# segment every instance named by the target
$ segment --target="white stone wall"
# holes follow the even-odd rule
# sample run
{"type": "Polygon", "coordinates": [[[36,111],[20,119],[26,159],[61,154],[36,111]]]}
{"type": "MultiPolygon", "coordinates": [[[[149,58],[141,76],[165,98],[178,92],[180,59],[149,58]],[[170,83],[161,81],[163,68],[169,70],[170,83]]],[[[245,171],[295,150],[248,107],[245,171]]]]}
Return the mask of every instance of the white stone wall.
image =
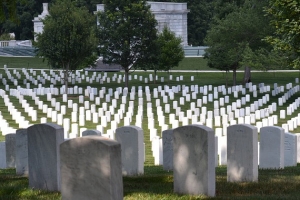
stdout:
{"type": "Polygon", "coordinates": [[[187,31],[187,14],[189,11],[187,8],[187,3],[183,3],[163,2],[146,2],[152,7],[150,8],[156,19],[158,23],[158,30],[161,31],[165,27],[163,26],[167,26],[171,29],[170,30],[174,32],[177,37],[181,37],[183,42],[182,44],[186,46],[187,44],[188,46],[187,31]]]}
{"type": "MultiPolygon", "coordinates": [[[[48,3],[43,3],[43,12],[39,15],[37,16],[39,17],[35,17],[34,20],[32,20],[34,24],[34,33],[41,33],[43,30],[44,25],[43,24],[42,19],[44,19],[48,14],[49,16],[48,7],[48,3]]],[[[34,36],[34,41],[36,41],[36,36],[34,36]]]]}
{"type": "MultiPolygon", "coordinates": [[[[171,31],[173,31],[177,37],[181,37],[182,39],[182,45],[186,46],[188,45],[187,32],[187,14],[189,11],[187,8],[187,3],[183,3],[163,2],[152,2],[148,1],[147,3],[151,6],[150,7],[151,12],[155,15],[155,19],[157,20],[158,24],[157,30],[162,31],[164,27],[165,26],[169,27],[171,31]]],[[[97,11],[104,11],[104,4],[97,4],[97,11]]]]}
{"type": "MultiPolygon", "coordinates": [[[[150,9],[155,16],[158,23],[157,29],[161,32],[165,25],[170,28],[170,30],[174,32],[176,36],[182,38],[182,45],[186,46],[188,45],[187,30],[187,14],[189,11],[187,8],[187,3],[160,2],[153,2],[149,1],[147,2],[150,6],[150,9]]],[[[42,14],[34,18],[33,23],[34,21],[34,33],[41,33],[43,30],[43,24],[41,20],[45,18],[49,14],[48,9],[48,3],[43,3],[43,10],[42,14]]],[[[96,11],[104,11],[104,4],[97,4],[97,8],[96,11]]],[[[36,37],[34,39],[36,42],[36,37]]]]}

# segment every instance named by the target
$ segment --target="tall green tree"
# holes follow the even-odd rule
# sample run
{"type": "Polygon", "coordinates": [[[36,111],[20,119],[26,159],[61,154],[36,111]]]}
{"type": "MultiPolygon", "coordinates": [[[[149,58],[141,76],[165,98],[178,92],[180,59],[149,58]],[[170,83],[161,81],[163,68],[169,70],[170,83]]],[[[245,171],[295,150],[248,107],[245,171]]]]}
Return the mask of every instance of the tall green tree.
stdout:
{"type": "Polygon", "coordinates": [[[99,25],[99,35],[98,35],[100,47],[99,48],[104,63],[121,65],[125,72],[125,85],[128,86],[128,78],[129,72],[137,62],[143,62],[148,59],[149,59],[151,50],[155,46],[153,42],[157,39],[156,21],[153,14],[150,12],[150,8],[144,0],[123,0],[119,1],[107,0],[103,2],[105,3],[104,12],[98,13],[99,25]]]}
{"type": "Polygon", "coordinates": [[[83,7],[76,7],[74,2],[70,0],[58,0],[50,7],[49,14],[43,21],[44,27],[43,33],[37,34],[37,42],[35,45],[38,49],[38,56],[42,56],[53,66],[63,69],[64,73],[64,77],[63,78],[67,92],[68,86],[68,78],[71,71],[79,68],[88,61],[95,51],[97,42],[96,41],[95,33],[92,27],[96,28],[95,16],[89,13],[87,9],[83,7]]]}
{"type": "Polygon", "coordinates": [[[294,55],[291,64],[294,68],[300,69],[300,2],[297,0],[269,0],[269,5],[265,9],[267,14],[272,17],[271,24],[275,29],[274,34],[266,37],[266,41],[268,41],[276,49],[282,51],[288,52],[294,55]]]}
{"type": "Polygon", "coordinates": [[[159,69],[164,71],[168,71],[174,67],[178,66],[180,61],[184,58],[184,53],[182,45],[181,46],[182,41],[180,37],[176,37],[175,33],[172,32],[168,27],[164,27],[163,31],[162,32],[158,34],[158,38],[157,41],[159,48],[158,61],[158,65],[159,69]]]}
{"type": "MultiPolygon", "coordinates": [[[[184,52],[183,48],[181,44],[182,43],[182,39],[180,37],[176,37],[175,33],[171,31],[168,27],[164,27],[161,33],[158,33],[158,37],[156,41],[155,40],[155,45],[156,45],[151,54],[150,58],[143,63],[137,63],[140,65],[137,67],[146,70],[153,70],[154,72],[154,77],[156,77],[156,72],[159,71],[168,71],[172,69],[173,68],[178,66],[180,61],[184,58],[184,52]]],[[[156,79],[154,79],[154,84],[156,81],[156,79]]]]}
{"type": "Polygon", "coordinates": [[[206,51],[205,59],[206,57],[208,60],[208,66],[214,68],[226,71],[233,71],[233,85],[236,85],[236,71],[242,66],[241,64],[244,57],[245,50],[249,48],[255,50],[267,45],[262,40],[271,30],[268,25],[269,23],[268,19],[264,17],[263,7],[266,3],[256,0],[248,0],[240,7],[236,7],[233,11],[222,18],[214,18],[216,20],[209,31],[206,39],[206,43],[209,47],[206,51]]]}
{"type": "Polygon", "coordinates": [[[209,0],[187,0],[187,4],[188,8],[190,11],[188,14],[188,40],[189,44],[193,45],[194,46],[203,46],[204,44],[204,40],[207,34],[207,29],[208,31],[213,15],[213,1],[209,0]]]}

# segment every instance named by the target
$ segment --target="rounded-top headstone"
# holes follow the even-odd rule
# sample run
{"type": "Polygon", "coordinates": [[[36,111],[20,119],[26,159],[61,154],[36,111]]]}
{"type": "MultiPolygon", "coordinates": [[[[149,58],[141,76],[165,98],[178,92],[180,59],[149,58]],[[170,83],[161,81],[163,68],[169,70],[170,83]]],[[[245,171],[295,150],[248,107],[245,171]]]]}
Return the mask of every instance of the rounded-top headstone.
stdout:
{"type": "Polygon", "coordinates": [[[95,135],[91,135],[83,137],[71,139],[66,141],[60,145],[61,173],[61,189],[62,199],[82,200],[83,199],[102,199],[119,200],[123,199],[123,182],[122,177],[121,154],[121,146],[119,142],[111,139],[95,135]]]}

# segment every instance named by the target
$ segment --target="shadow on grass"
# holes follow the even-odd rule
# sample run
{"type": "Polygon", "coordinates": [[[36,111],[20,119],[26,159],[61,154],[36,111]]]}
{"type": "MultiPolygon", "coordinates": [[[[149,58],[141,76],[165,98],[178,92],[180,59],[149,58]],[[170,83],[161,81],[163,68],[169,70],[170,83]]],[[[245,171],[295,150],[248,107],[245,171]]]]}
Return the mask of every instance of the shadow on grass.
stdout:
{"type": "Polygon", "coordinates": [[[144,169],[144,174],[145,175],[141,176],[123,177],[124,191],[124,197],[127,195],[138,192],[139,193],[165,194],[168,194],[173,193],[173,172],[167,172],[163,170],[162,166],[145,166],[144,169]]]}
{"type": "Polygon", "coordinates": [[[218,167],[216,173],[216,179],[217,177],[216,186],[216,197],[222,197],[222,199],[299,199],[300,177],[300,167],[299,163],[297,167],[287,167],[284,169],[269,170],[265,170],[259,169],[259,177],[258,182],[247,182],[233,183],[227,182],[227,170],[226,166],[218,167]]]}
{"type": "MultiPolygon", "coordinates": [[[[231,183],[227,182],[227,170],[226,166],[221,166],[216,168],[216,197],[209,198],[202,195],[195,196],[185,195],[178,195],[173,192],[173,172],[167,172],[163,170],[162,166],[145,166],[143,176],[123,177],[124,191],[124,199],[129,200],[144,199],[163,199],[168,200],[187,199],[191,200],[198,199],[299,199],[300,194],[299,190],[300,186],[300,164],[296,167],[286,167],[285,169],[273,170],[259,170],[259,178],[258,182],[247,182],[231,183]]],[[[28,199],[32,200],[37,199],[54,200],[61,199],[60,193],[56,192],[50,192],[38,190],[33,190],[28,188],[28,178],[16,176],[15,169],[7,169],[3,170],[0,170],[0,200],[23,200],[28,199]]]]}
{"type": "Polygon", "coordinates": [[[28,178],[26,177],[17,176],[16,173],[15,169],[2,169],[4,170],[0,170],[0,200],[27,200],[43,199],[47,200],[56,199],[61,199],[60,194],[61,193],[55,192],[50,192],[38,190],[34,190],[28,189],[28,178]]]}

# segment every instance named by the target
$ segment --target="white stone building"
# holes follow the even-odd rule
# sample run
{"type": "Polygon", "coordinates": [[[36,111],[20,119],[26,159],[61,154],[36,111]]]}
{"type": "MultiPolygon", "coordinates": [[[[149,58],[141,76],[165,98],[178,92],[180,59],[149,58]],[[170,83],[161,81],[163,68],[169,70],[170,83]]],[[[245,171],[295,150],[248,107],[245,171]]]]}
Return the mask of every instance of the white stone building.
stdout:
{"type": "Polygon", "coordinates": [[[158,30],[161,31],[165,27],[163,26],[167,26],[171,29],[170,30],[174,32],[177,37],[181,37],[183,42],[183,45],[186,46],[188,45],[187,23],[187,15],[189,11],[187,8],[187,3],[162,2],[152,2],[148,1],[148,4],[150,4],[152,13],[155,15],[155,19],[157,20],[158,24],[158,30]]]}
{"type": "MultiPolygon", "coordinates": [[[[43,24],[42,20],[48,15],[49,15],[48,7],[48,3],[43,3],[43,12],[39,15],[37,16],[39,17],[35,17],[34,20],[32,20],[34,24],[34,33],[41,33],[43,30],[44,25],[43,24]]],[[[34,34],[34,41],[36,41],[36,37],[34,34]]]]}
{"type": "MultiPolygon", "coordinates": [[[[154,2],[148,1],[146,2],[150,5],[150,9],[158,23],[158,31],[162,31],[165,26],[169,27],[171,31],[173,31],[177,37],[183,38],[182,39],[182,44],[185,46],[189,45],[188,44],[187,31],[187,15],[189,11],[187,8],[187,3],[162,2],[154,2]]],[[[104,4],[97,4],[97,11],[104,11],[104,4]]]]}
{"type": "MultiPolygon", "coordinates": [[[[174,32],[177,37],[181,37],[183,42],[182,43],[183,47],[188,45],[187,32],[187,14],[189,11],[187,8],[187,3],[162,2],[153,2],[149,1],[147,2],[150,6],[150,9],[155,16],[158,23],[158,30],[161,31],[166,26],[170,28],[170,30],[174,32]]],[[[35,17],[33,21],[34,25],[34,33],[41,33],[43,30],[43,24],[42,19],[49,15],[48,8],[48,3],[43,3],[43,12],[37,17],[35,17]]],[[[104,11],[104,4],[97,4],[97,11],[104,11]]],[[[36,37],[34,39],[36,42],[36,37]]]]}

